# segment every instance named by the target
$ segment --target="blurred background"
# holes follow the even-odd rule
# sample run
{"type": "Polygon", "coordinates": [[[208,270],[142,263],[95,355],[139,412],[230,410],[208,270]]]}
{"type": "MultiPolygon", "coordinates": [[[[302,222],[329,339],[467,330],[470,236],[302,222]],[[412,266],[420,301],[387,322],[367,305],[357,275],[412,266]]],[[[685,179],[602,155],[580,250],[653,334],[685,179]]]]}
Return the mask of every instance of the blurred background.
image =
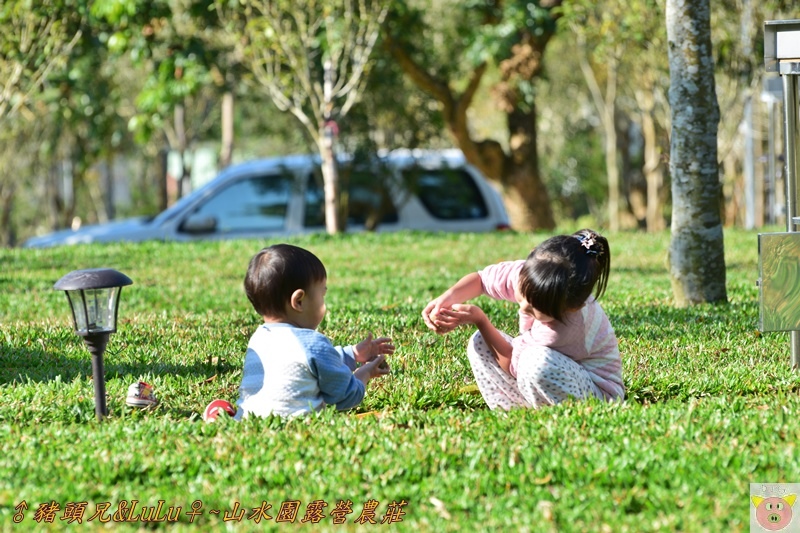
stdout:
{"type": "MultiPolygon", "coordinates": [[[[12,247],[35,235],[132,216],[156,215],[230,165],[260,157],[305,153],[377,153],[388,150],[457,148],[500,192],[515,230],[551,229],[560,224],[658,232],[670,226],[670,202],[667,20],[658,0],[466,0],[351,1],[69,0],[4,0],[0,12],[0,192],[0,246],[12,247]]],[[[787,0],[712,0],[711,27],[717,97],[721,113],[718,147],[724,225],[750,228],[783,223],[782,135],[781,81],[765,76],[763,44],[764,21],[793,18],[794,2],[787,0]]]]}

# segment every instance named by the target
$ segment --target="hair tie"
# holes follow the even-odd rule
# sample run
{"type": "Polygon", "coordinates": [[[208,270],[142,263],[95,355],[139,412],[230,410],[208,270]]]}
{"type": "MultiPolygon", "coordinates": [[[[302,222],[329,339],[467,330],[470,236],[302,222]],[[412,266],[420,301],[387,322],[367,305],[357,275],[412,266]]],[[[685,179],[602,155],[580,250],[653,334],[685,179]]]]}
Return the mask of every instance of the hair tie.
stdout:
{"type": "Polygon", "coordinates": [[[602,251],[595,250],[593,247],[596,243],[594,236],[593,234],[585,235],[580,234],[575,236],[586,250],[586,255],[593,255],[598,256],[602,254],[602,251]]]}

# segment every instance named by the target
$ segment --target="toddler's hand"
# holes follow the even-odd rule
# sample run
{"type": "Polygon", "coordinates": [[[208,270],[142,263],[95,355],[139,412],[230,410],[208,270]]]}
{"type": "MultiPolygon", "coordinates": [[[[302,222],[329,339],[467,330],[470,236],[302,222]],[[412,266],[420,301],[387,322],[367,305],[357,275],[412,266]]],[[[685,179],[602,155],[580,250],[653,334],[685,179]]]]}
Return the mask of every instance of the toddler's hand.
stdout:
{"type": "Polygon", "coordinates": [[[370,361],[383,354],[393,354],[396,348],[392,343],[391,339],[387,337],[380,337],[373,339],[372,332],[369,332],[366,338],[355,346],[353,350],[354,356],[357,362],[365,363],[370,361]]]}
{"type": "Polygon", "coordinates": [[[385,355],[381,354],[376,357],[355,370],[354,375],[366,385],[368,384],[369,380],[388,374],[392,371],[385,360],[385,355]]]}

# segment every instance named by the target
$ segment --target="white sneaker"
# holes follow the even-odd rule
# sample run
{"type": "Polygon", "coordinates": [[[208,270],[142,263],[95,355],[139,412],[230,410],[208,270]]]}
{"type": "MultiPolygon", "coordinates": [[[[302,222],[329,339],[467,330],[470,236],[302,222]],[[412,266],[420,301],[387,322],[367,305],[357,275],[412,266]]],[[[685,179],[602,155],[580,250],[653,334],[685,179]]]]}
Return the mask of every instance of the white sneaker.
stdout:
{"type": "Polygon", "coordinates": [[[128,406],[140,408],[147,408],[152,407],[158,404],[158,401],[154,394],[152,386],[142,381],[129,385],[126,403],[128,406]]]}

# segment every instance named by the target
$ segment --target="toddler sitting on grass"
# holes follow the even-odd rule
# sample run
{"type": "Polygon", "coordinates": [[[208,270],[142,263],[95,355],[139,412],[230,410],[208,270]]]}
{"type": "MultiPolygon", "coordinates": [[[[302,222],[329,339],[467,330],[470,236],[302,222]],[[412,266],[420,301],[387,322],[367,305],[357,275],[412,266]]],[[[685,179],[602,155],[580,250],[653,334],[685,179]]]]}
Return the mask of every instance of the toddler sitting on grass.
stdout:
{"type": "Polygon", "coordinates": [[[251,337],[246,353],[237,407],[224,400],[215,400],[206,407],[203,417],[206,421],[214,420],[222,410],[239,420],[247,416],[266,416],[272,414],[291,417],[323,409],[327,405],[333,405],[339,410],[346,410],[361,404],[368,381],[391,372],[384,358],[395,351],[390,337],[373,338],[371,333],[355,346],[335,347],[327,337],[316,331],[326,312],[325,300],[327,273],[321,261],[309,251],[289,244],[277,244],[263,249],[251,259],[244,283],[247,297],[264,322],[251,337]]]}

